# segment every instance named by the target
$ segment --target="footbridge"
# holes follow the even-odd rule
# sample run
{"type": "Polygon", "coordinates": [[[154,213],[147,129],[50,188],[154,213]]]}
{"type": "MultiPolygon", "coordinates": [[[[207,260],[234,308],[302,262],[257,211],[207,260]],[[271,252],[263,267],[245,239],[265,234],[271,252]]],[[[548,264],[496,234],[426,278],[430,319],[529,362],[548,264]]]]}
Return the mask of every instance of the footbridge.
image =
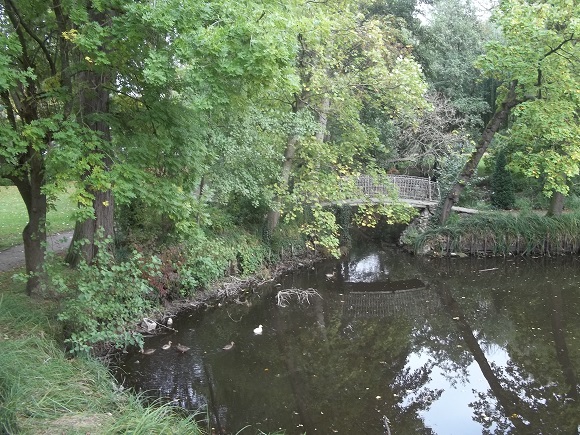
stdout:
{"type": "MultiPolygon", "coordinates": [[[[386,203],[391,202],[393,197],[398,198],[398,201],[406,203],[417,208],[425,208],[437,205],[441,198],[441,194],[438,183],[426,177],[422,177],[402,175],[388,175],[384,183],[376,182],[370,175],[359,175],[355,181],[356,186],[353,198],[331,202],[327,204],[340,205],[358,205],[370,202],[373,203],[386,203]]],[[[477,213],[477,210],[460,207],[453,207],[453,210],[464,213],[477,213]]]]}

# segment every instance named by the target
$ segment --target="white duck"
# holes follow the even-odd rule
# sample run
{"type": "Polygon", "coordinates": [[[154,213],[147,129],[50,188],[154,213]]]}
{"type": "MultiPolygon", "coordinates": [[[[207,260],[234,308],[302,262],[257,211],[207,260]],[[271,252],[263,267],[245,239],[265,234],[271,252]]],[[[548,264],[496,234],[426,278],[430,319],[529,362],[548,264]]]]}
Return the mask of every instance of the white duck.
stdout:
{"type": "Polygon", "coordinates": [[[261,335],[263,331],[263,327],[261,324],[253,330],[254,334],[259,335],[261,335]]]}

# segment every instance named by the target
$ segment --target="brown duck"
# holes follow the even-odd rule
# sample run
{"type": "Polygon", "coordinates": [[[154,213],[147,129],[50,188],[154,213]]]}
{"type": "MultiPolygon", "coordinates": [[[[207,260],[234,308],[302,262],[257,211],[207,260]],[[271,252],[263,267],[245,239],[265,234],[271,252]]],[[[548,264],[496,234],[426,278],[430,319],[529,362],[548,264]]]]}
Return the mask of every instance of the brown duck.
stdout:
{"type": "Polygon", "coordinates": [[[181,353],[184,353],[190,350],[190,347],[188,347],[178,343],[175,347],[176,350],[181,353]]]}

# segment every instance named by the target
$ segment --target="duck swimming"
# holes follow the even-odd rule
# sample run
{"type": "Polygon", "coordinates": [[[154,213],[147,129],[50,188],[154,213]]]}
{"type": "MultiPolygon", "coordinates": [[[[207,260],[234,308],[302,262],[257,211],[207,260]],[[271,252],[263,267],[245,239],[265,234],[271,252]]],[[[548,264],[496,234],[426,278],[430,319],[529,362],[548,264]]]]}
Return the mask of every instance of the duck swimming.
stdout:
{"type": "Polygon", "coordinates": [[[176,348],[177,351],[181,353],[184,353],[190,350],[190,347],[185,346],[178,343],[175,348],[176,348]]]}
{"type": "Polygon", "coordinates": [[[165,350],[169,349],[171,347],[172,343],[171,341],[168,341],[168,343],[162,346],[162,349],[165,350]]]}
{"type": "Polygon", "coordinates": [[[254,334],[259,335],[261,335],[263,331],[263,326],[260,324],[258,327],[253,330],[254,334]]]}
{"type": "Polygon", "coordinates": [[[224,346],[223,347],[222,349],[225,350],[231,350],[234,346],[234,342],[232,341],[231,343],[224,346]]]}
{"type": "Polygon", "coordinates": [[[156,350],[157,349],[149,348],[147,349],[141,349],[140,353],[142,353],[144,355],[149,355],[153,354],[156,350]]]}

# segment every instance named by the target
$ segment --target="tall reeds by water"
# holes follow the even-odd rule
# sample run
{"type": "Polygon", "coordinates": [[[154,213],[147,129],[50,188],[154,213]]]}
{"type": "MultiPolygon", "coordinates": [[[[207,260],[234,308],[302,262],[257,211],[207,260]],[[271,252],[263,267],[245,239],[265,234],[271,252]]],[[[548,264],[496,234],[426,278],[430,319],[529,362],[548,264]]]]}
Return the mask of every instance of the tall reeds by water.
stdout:
{"type": "Polygon", "coordinates": [[[542,216],[531,212],[524,212],[520,214],[512,214],[496,212],[489,212],[464,217],[453,221],[444,226],[430,228],[416,237],[414,246],[415,252],[429,252],[440,255],[448,255],[452,253],[463,253],[473,255],[505,255],[509,254],[526,255],[551,255],[574,254],[580,252],[580,212],[570,213],[555,217],[542,216]]]}

